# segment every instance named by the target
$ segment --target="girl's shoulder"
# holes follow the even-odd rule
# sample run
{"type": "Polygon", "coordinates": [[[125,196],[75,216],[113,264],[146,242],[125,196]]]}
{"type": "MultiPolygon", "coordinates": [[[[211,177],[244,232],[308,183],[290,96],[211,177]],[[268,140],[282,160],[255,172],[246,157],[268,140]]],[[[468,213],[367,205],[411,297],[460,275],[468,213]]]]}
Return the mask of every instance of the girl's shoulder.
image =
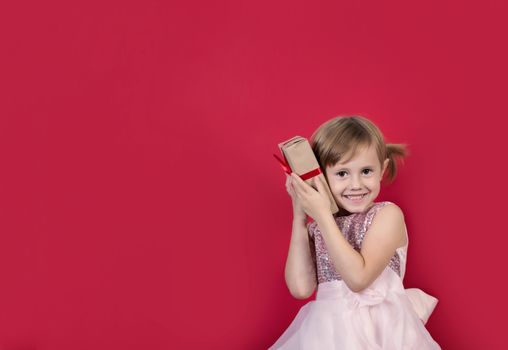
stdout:
{"type": "Polygon", "coordinates": [[[366,218],[368,222],[371,222],[374,218],[383,208],[387,208],[386,211],[390,212],[396,217],[398,217],[404,219],[404,215],[402,210],[398,205],[393,202],[389,201],[380,201],[382,202],[377,202],[364,214],[366,214],[366,218]]]}
{"type": "Polygon", "coordinates": [[[382,202],[377,202],[372,205],[370,209],[365,213],[368,214],[373,213],[375,214],[385,207],[390,206],[393,208],[392,210],[400,211],[402,214],[402,209],[395,203],[391,201],[380,201],[382,202]]]}
{"type": "Polygon", "coordinates": [[[390,201],[385,201],[377,203],[376,208],[372,208],[368,212],[372,215],[367,215],[366,221],[367,221],[366,225],[367,229],[371,226],[377,213],[381,211],[381,209],[386,208],[383,212],[383,217],[378,219],[386,223],[386,220],[393,220],[394,226],[400,228],[400,248],[407,247],[408,242],[408,238],[404,215],[402,209],[396,204],[390,201]]]}
{"type": "Polygon", "coordinates": [[[390,201],[381,201],[379,202],[375,202],[371,209],[374,208],[381,208],[386,206],[387,205],[393,205],[398,207],[394,202],[390,201]]]}

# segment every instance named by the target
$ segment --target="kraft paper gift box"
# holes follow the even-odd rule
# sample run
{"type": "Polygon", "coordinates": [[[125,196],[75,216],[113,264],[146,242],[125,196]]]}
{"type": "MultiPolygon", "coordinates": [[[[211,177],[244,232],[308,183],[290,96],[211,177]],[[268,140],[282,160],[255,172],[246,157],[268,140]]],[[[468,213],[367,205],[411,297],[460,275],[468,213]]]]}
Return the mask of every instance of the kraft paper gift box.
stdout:
{"type": "Polygon", "coordinates": [[[325,190],[330,200],[330,208],[332,213],[335,214],[339,209],[331,192],[329,186],[317,160],[307,139],[300,136],[296,136],[288,140],[278,144],[278,146],[285,160],[281,159],[274,154],[276,158],[280,163],[284,170],[289,174],[294,172],[301,177],[304,181],[317,190],[315,183],[316,177],[321,177],[322,182],[325,186],[325,190]]]}

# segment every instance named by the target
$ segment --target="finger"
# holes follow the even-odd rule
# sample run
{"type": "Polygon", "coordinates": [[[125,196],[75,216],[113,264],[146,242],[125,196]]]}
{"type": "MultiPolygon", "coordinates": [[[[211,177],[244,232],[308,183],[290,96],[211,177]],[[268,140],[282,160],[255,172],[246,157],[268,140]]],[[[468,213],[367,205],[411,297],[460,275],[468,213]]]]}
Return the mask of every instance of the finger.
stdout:
{"type": "Polygon", "coordinates": [[[298,180],[302,180],[294,173],[291,174],[291,179],[294,191],[298,194],[302,194],[303,190],[301,184],[298,180]]]}
{"type": "Polygon", "coordinates": [[[318,192],[322,192],[319,190],[321,190],[321,186],[319,178],[315,178],[314,182],[316,187],[316,189],[318,192]]]}
{"type": "Polygon", "coordinates": [[[322,192],[323,188],[324,190],[324,185],[322,181],[322,178],[321,177],[317,177],[316,182],[316,186],[319,192],[322,192]]]}
{"type": "Polygon", "coordinates": [[[306,184],[297,174],[293,173],[292,172],[291,176],[293,180],[293,183],[297,185],[296,187],[300,189],[305,192],[306,190],[305,186],[306,184]]]}
{"type": "Polygon", "coordinates": [[[293,173],[288,177],[288,178],[290,182],[291,185],[295,186],[296,184],[296,183],[293,173]]]}
{"type": "Polygon", "coordinates": [[[296,195],[301,195],[302,191],[300,184],[297,182],[293,176],[291,176],[291,185],[292,189],[296,195]]]}
{"type": "Polygon", "coordinates": [[[291,178],[288,178],[287,184],[287,188],[290,190],[294,190],[293,182],[292,182],[291,178]]]}
{"type": "Polygon", "coordinates": [[[301,200],[302,199],[302,195],[299,190],[295,189],[293,191],[294,196],[297,200],[301,200]]]}
{"type": "Polygon", "coordinates": [[[293,181],[291,176],[288,175],[287,177],[286,186],[287,190],[293,195],[295,194],[295,186],[294,181],[293,181]]]}

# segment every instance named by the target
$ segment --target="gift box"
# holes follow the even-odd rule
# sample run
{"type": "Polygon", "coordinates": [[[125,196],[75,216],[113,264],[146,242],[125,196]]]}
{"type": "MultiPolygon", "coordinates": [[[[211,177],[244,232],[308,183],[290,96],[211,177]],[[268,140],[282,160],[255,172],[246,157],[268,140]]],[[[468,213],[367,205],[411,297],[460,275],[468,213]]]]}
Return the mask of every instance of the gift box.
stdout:
{"type": "Polygon", "coordinates": [[[318,162],[307,139],[300,136],[296,136],[288,140],[278,144],[278,146],[284,159],[279,158],[278,156],[274,154],[275,157],[279,162],[286,173],[290,174],[294,172],[308,184],[317,190],[315,183],[316,177],[321,177],[322,182],[324,185],[326,193],[330,201],[330,208],[332,213],[335,214],[339,209],[330,189],[325,177],[321,170],[318,162]]]}

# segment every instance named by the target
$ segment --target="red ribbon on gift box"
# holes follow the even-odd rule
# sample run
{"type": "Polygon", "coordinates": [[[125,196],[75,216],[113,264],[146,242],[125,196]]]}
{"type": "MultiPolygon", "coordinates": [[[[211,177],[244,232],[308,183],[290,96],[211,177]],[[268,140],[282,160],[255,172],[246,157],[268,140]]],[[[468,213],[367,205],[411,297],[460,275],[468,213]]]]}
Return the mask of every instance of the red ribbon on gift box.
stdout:
{"type": "MultiPolygon", "coordinates": [[[[284,155],[284,160],[283,160],[275,154],[273,154],[280,164],[282,168],[286,173],[290,174],[293,172],[292,171],[284,155]]],[[[319,167],[306,173],[305,174],[299,175],[302,180],[306,180],[322,173],[320,168],[319,167]]]]}

